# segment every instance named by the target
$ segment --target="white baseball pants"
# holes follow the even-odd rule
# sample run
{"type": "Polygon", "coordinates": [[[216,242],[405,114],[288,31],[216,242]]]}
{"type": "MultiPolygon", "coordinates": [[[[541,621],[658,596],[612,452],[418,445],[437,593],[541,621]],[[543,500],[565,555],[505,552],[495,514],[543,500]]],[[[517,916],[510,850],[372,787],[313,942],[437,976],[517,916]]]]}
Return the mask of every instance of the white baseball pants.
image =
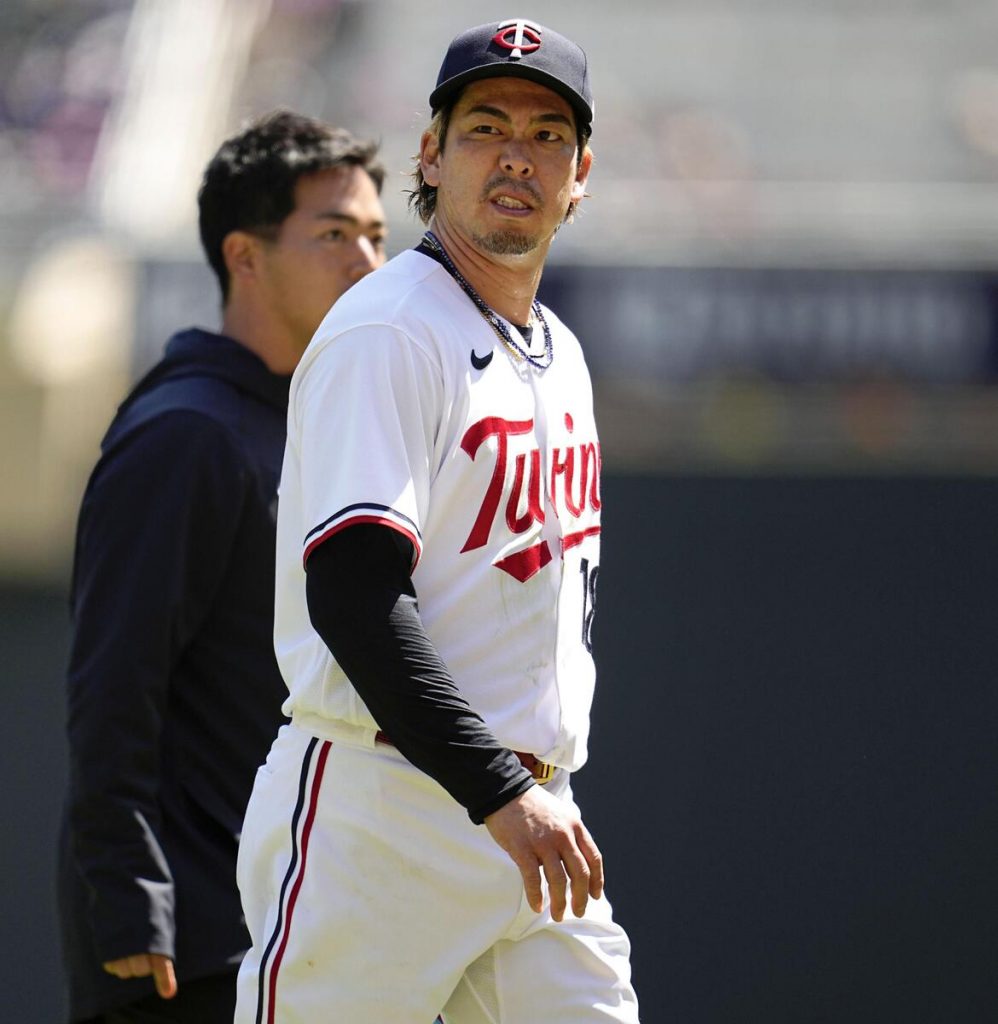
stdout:
{"type": "MultiPolygon", "coordinates": [[[[321,740],[291,724],[283,727],[256,779],[243,830],[238,863],[239,886],[252,944],[239,973],[236,1024],[320,1024],[338,1020],[354,1024],[430,1024],[442,1007],[448,1024],[638,1024],[637,1001],[630,983],[629,942],[605,899],[590,901],[586,916],[554,923],[547,910],[535,915],[525,903],[520,873],[483,827],[472,825],[465,812],[438,784],[409,764],[395,748],[375,744],[373,736],[321,740]]],[[[572,800],[567,773],[558,772],[547,788],[560,798],[572,800]]]]}

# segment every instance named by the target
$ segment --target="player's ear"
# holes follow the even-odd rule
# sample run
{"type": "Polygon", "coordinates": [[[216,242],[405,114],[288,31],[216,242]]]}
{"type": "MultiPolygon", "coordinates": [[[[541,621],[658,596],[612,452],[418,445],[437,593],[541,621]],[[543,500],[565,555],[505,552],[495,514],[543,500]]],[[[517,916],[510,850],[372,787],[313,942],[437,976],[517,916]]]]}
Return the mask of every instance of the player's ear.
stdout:
{"type": "Polygon", "coordinates": [[[236,230],[226,235],[222,243],[222,255],[231,279],[246,279],[255,277],[258,272],[262,243],[258,237],[247,232],[236,230]]]}
{"type": "Polygon", "coordinates": [[[586,145],[579,159],[576,175],[571,188],[571,202],[578,204],[586,194],[586,186],[592,163],[593,157],[591,149],[586,145]]]}
{"type": "Polygon", "coordinates": [[[440,182],[440,158],[441,152],[438,136],[434,132],[427,130],[422,135],[420,145],[420,168],[425,183],[431,187],[438,187],[440,182]]]}

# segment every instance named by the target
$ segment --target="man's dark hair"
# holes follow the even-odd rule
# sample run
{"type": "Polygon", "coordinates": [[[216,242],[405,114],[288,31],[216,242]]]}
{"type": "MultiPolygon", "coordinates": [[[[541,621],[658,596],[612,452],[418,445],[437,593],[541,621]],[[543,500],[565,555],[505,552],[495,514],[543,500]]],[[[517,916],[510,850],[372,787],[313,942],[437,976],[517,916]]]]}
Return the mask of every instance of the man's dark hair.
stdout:
{"type": "Polygon", "coordinates": [[[253,122],[247,129],[225,141],[207,166],[198,196],[200,237],[208,261],[218,279],[224,303],[229,298],[229,276],[222,250],[224,239],[231,231],[246,231],[268,239],[275,239],[282,223],[293,210],[295,186],[301,177],[340,166],[356,166],[366,171],[380,193],[386,172],[376,158],[377,144],[358,140],[344,129],[334,128],[314,119],[288,111],[275,111],[253,122]]]}
{"type": "MultiPolygon", "coordinates": [[[[436,208],[437,188],[425,183],[420,164],[420,157],[418,152],[414,158],[414,168],[410,175],[414,187],[407,191],[409,209],[425,224],[430,224],[436,208]]],[[[434,112],[429,128],[437,137],[440,150],[444,150],[452,113],[463,90],[459,91],[448,99],[440,109],[434,112]]],[[[591,137],[591,126],[582,124],[576,115],[577,149],[577,157],[581,159],[591,137]]],[[[566,220],[571,219],[576,204],[572,203],[566,215],[566,220]]]]}

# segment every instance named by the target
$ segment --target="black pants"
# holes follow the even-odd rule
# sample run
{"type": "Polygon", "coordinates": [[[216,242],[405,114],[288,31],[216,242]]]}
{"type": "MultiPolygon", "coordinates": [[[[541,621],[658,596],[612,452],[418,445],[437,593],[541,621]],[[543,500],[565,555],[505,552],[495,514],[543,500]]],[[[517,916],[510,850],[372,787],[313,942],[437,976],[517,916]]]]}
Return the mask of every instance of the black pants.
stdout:
{"type": "Polygon", "coordinates": [[[154,994],[93,1019],[85,1024],[232,1024],[235,1006],[236,986],[236,972],[178,983],[178,993],[173,999],[165,1000],[154,994]]]}

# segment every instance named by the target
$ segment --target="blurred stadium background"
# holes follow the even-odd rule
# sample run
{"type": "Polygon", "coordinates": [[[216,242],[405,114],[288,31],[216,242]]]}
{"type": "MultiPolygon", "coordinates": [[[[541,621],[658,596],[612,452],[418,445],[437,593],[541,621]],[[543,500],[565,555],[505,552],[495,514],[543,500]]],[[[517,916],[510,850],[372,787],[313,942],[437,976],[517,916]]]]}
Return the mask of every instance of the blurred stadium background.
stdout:
{"type": "Polygon", "coordinates": [[[9,704],[3,744],[4,993],[23,1021],[57,1020],[62,1006],[52,917],[51,852],[63,776],[61,680],[68,634],[65,599],[78,499],[112,409],[176,327],[218,324],[215,289],[197,248],[195,195],[202,166],[225,134],[273,106],[290,106],[382,140],[392,253],[419,237],[401,194],[445,41],[475,22],[525,13],[580,40],[593,59],[597,105],[591,199],[556,243],[541,293],[580,334],[594,373],[604,447],[608,515],[593,766],[580,775],[605,847],[626,869],[617,908],[635,937],[635,970],[647,1021],[992,1020],[998,1012],[995,975],[977,970],[997,931],[993,861],[996,698],[993,692],[998,436],[998,6],[985,0],[638,0],[611,8],[588,0],[535,0],[528,10],[396,0],[3,0],[0,16],[0,330],[0,657],[9,704]]]}

